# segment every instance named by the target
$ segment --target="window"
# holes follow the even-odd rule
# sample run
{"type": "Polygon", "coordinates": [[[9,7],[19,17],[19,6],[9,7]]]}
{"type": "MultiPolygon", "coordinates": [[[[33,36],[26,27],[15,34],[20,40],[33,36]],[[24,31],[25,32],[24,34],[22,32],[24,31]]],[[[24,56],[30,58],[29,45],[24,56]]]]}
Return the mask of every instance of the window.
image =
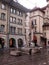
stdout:
{"type": "Polygon", "coordinates": [[[16,19],[17,18],[13,17],[13,23],[16,23],[16,19]]]}
{"type": "Polygon", "coordinates": [[[2,25],[0,27],[0,32],[4,32],[5,27],[6,26],[2,25]]]}
{"type": "Polygon", "coordinates": [[[33,24],[36,25],[36,20],[35,18],[33,24]]]}
{"type": "Polygon", "coordinates": [[[11,35],[12,34],[16,34],[16,27],[12,27],[11,25],[10,30],[11,35]]]}
{"type": "Polygon", "coordinates": [[[19,11],[17,11],[17,15],[19,15],[19,11]]]}
{"type": "Polygon", "coordinates": [[[34,27],[33,20],[31,23],[31,27],[33,28],[34,27]]]}
{"type": "Polygon", "coordinates": [[[32,20],[32,24],[33,26],[33,22],[32,20]]]}
{"type": "Polygon", "coordinates": [[[13,20],[13,17],[10,17],[10,22],[14,21],[13,20]]]}
{"type": "Polygon", "coordinates": [[[22,28],[18,28],[18,34],[22,34],[22,28]]]}
{"type": "Polygon", "coordinates": [[[1,6],[2,9],[5,9],[5,5],[3,3],[1,6]]]}
{"type": "Polygon", "coordinates": [[[16,10],[14,8],[13,11],[14,15],[16,12],[16,10]]]}
{"type": "Polygon", "coordinates": [[[17,15],[22,16],[23,16],[23,13],[19,11],[17,11],[17,15]]]}
{"type": "Polygon", "coordinates": [[[4,20],[5,20],[5,13],[1,13],[1,19],[4,20]]]}
{"type": "Polygon", "coordinates": [[[36,25],[36,20],[35,18],[32,22],[32,24],[36,25]]]}
{"type": "Polygon", "coordinates": [[[23,13],[21,12],[18,13],[20,14],[18,15],[23,16],[23,13]]]}
{"type": "Polygon", "coordinates": [[[13,11],[12,7],[10,10],[11,14],[13,11]]]}
{"type": "Polygon", "coordinates": [[[16,14],[16,10],[12,8],[10,10],[11,13],[16,14]]]}
{"type": "Polygon", "coordinates": [[[10,17],[10,22],[12,23],[16,23],[16,18],[14,17],[10,17]]]}
{"type": "Polygon", "coordinates": [[[22,19],[18,19],[18,24],[21,25],[22,25],[22,19]]]}

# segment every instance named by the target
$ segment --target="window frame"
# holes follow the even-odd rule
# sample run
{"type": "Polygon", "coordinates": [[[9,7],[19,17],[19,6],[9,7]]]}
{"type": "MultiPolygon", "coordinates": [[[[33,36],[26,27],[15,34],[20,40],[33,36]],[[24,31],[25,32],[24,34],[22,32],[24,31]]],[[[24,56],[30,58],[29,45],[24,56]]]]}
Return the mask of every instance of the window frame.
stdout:
{"type": "Polygon", "coordinates": [[[15,9],[11,7],[10,9],[10,13],[15,14],[16,14],[16,9],[15,9]]]}
{"type": "Polygon", "coordinates": [[[5,18],[6,14],[5,13],[1,13],[1,19],[3,20],[7,20],[5,18]]]}
{"type": "Polygon", "coordinates": [[[6,10],[6,5],[2,3],[1,5],[1,9],[6,10]]]}
{"type": "Polygon", "coordinates": [[[22,35],[22,28],[17,28],[18,30],[18,34],[22,35]]]}
{"type": "Polygon", "coordinates": [[[0,28],[0,32],[2,32],[3,33],[5,29],[5,25],[1,25],[0,28]]]}
{"type": "Polygon", "coordinates": [[[16,23],[16,17],[14,17],[10,16],[10,18],[13,20],[10,20],[10,23],[16,23]],[[14,20],[15,18],[15,22],[14,20]]]}
{"type": "Polygon", "coordinates": [[[16,34],[16,27],[10,26],[10,34],[16,34]]]}

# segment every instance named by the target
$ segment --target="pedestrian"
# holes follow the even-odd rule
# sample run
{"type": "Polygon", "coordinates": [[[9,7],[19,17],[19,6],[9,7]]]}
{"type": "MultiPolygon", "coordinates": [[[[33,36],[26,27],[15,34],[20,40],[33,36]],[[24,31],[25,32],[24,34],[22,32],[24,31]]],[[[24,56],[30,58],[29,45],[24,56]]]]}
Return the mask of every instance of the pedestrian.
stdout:
{"type": "Polygon", "coordinates": [[[30,41],[29,43],[29,48],[30,46],[30,41]]]}
{"type": "Polygon", "coordinates": [[[32,53],[32,49],[29,50],[29,55],[33,54],[32,53]]]}
{"type": "Polygon", "coordinates": [[[4,49],[4,40],[2,40],[2,49],[4,49]]]}

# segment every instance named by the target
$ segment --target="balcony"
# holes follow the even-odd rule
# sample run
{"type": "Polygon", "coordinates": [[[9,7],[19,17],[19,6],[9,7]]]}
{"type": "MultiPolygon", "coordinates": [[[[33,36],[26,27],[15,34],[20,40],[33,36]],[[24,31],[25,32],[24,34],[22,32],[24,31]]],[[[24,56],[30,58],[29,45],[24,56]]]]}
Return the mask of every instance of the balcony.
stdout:
{"type": "Polygon", "coordinates": [[[48,24],[47,22],[43,24],[43,30],[49,30],[49,22],[48,24]]]}
{"type": "Polygon", "coordinates": [[[4,31],[0,31],[0,34],[6,34],[6,32],[4,31]]]}
{"type": "Polygon", "coordinates": [[[0,20],[5,21],[7,20],[5,19],[0,18],[0,20]]]}
{"type": "Polygon", "coordinates": [[[49,26],[49,23],[47,22],[43,24],[43,27],[49,26]]]}

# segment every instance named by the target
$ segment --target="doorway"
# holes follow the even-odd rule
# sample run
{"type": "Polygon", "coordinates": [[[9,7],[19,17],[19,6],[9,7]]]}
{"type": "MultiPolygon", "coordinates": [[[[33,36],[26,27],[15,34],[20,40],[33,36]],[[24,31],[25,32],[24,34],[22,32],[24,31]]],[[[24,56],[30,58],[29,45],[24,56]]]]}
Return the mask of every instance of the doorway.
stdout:
{"type": "Polygon", "coordinates": [[[0,48],[4,48],[5,40],[2,38],[0,38],[0,48]]]}
{"type": "Polygon", "coordinates": [[[18,40],[18,47],[23,47],[23,41],[20,37],[18,40]]]}
{"type": "Polygon", "coordinates": [[[9,41],[9,46],[12,47],[16,47],[16,42],[14,38],[11,38],[9,41]]]}

